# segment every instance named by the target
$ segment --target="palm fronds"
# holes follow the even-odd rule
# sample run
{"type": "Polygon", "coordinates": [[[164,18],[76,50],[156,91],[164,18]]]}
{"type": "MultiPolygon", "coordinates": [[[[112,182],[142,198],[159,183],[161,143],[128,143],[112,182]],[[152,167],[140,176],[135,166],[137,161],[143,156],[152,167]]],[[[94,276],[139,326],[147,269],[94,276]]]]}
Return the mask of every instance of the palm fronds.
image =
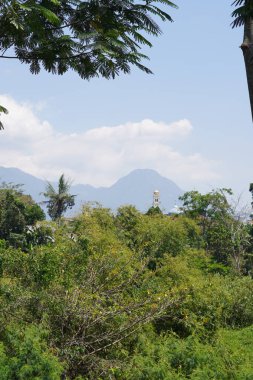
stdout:
{"type": "Polygon", "coordinates": [[[245,24],[245,21],[250,18],[253,17],[253,4],[252,0],[236,0],[231,4],[237,7],[232,13],[232,18],[233,16],[234,20],[231,25],[232,25],[232,28],[239,27],[245,24]]]}
{"type": "Polygon", "coordinates": [[[58,183],[58,187],[57,191],[49,181],[47,184],[46,189],[43,195],[48,199],[44,202],[47,206],[49,216],[54,220],[59,220],[67,209],[73,207],[75,203],[75,195],[71,195],[69,192],[71,187],[71,180],[66,180],[64,174],[62,174],[59,179],[58,183]]]}
{"type": "MultiPolygon", "coordinates": [[[[4,107],[0,105],[0,115],[1,113],[8,114],[8,110],[4,107]]],[[[4,128],[3,124],[2,123],[0,119],[0,130],[3,130],[4,128]]]]}

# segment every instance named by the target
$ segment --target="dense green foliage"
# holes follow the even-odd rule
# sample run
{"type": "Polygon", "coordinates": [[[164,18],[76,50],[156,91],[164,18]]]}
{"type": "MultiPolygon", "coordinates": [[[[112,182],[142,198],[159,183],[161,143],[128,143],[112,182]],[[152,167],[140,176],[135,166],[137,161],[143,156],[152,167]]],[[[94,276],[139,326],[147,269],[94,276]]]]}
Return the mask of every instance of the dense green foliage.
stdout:
{"type": "Polygon", "coordinates": [[[176,7],[171,1],[167,0],[136,1],[128,0],[117,1],[113,0],[99,1],[66,0],[62,1],[56,0],[31,0],[27,1],[17,0],[1,0],[0,5],[0,48],[1,58],[17,58],[23,63],[29,64],[31,72],[37,74],[42,67],[47,71],[58,74],[64,74],[67,70],[72,69],[85,79],[89,79],[95,76],[102,76],[106,78],[116,77],[120,72],[129,73],[131,64],[148,73],[152,72],[141,64],[141,60],[147,57],[141,53],[141,45],[152,46],[151,42],[147,39],[148,35],[158,36],[161,32],[160,28],[152,17],[157,16],[161,21],[172,20],[167,11],[168,7],[176,7]],[[163,3],[166,7],[160,7],[163,3]]]}
{"type": "Polygon", "coordinates": [[[236,207],[232,207],[228,200],[232,193],[230,189],[221,189],[203,195],[196,191],[187,192],[180,198],[183,203],[182,208],[185,215],[195,220],[200,227],[202,232],[201,234],[204,241],[204,246],[206,249],[218,263],[228,264],[232,264],[235,270],[239,272],[244,269],[245,260],[249,260],[249,251],[251,248],[251,227],[241,221],[245,215],[240,215],[236,209],[236,207]]]}
{"type": "Polygon", "coordinates": [[[39,205],[35,203],[31,197],[23,194],[19,187],[12,186],[4,183],[3,186],[0,190],[0,239],[4,239],[8,243],[17,247],[24,247],[27,245],[30,238],[28,237],[33,229],[38,231],[40,229],[34,227],[37,222],[45,219],[45,214],[39,205]]]}
{"type": "MultiPolygon", "coordinates": [[[[10,244],[6,236],[0,243],[0,378],[6,380],[16,379],[79,380],[108,379],[121,380],[228,379],[251,379],[253,371],[253,282],[250,274],[252,270],[250,258],[252,253],[250,227],[236,219],[249,243],[243,253],[239,271],[234,264],[234,253],[238,248],[237,240],[232,240],[224,233],[215,233],[215,221],[221,230],[223,220],[220,216],[233,219],[230,206],[222,190],[205,195],[194,192],[186,193],[183,199],[183,213],[173,218],[160,213],[142,214],[133,206],[122,206],[114,215],[110,210],[98,206],[86,205],[79,216],[70,220],[62,220],[61,224],[39,222],[39,226],[50,229],[54,239],[33,239],[31,246],[19,247],[10,244]],[[226,260],[216,252],[227,243],[226,260]],[[213,233],[216,241],[215,251],[209,239],[213,233]],[[203,213],[206,220],[203,228],[203,213]]],[[[14,198],[13,208],[17,207],[14,198]]]]}
{"type": "MultiPolygon", "coordinates": [[[[69,70],[73,70],[83,79],[89,79],[100,76],[108,79],[113,78],[121,73],[130,73],[133,66],[147,73],[152,73],[150,69],[142,64],[142,60],[149,58],[140,51],[142,46],[153,46],[148,37],[161,35],[161,30],[155,19],[156,18],[162,21],[173,21],[167,11],[169,7],[177,8],[175,4],[168,0],[149,0],[145,1],[125,0],[91,0],[87,1],[77,0],[0,0],[0,59],[16,59],[21,62],[29,65],[31,73],[38,74],[43,69],[54,74],[62,75],[69,70]]],[[[0,113],[7,113],[6,108],[0,105],[0,113]]],[[[0,120],[0,130],[4,128],[0,120]]]]}

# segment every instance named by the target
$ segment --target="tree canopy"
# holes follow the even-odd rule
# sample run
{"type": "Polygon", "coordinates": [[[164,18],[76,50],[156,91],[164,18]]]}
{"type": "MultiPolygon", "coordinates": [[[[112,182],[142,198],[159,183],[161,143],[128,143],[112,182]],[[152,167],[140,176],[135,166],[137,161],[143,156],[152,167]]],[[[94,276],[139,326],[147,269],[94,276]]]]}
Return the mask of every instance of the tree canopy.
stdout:
{"type": "MultiPolygon", "coordinates": [[[[24,250],[4,244],[6,239],[0,240],[0,378],[4,380],[20,379],[77,380],[145,380],[250,379],[253,369],[253,295],[252,264],[243,272],[235,272],[231,260],[217,266],[210,250],[201,244],[206,238],[198,224],[205,208],[209,209],[205,217],[214,220],[223,212],[227,213],[228,205],[220,192],[214,192],[206,196],[193,192],[186,195],[185,200],[188,204],[185,213],[175,218],[158,213],[149,215],[140,213],[134,206],[121,206],[116,215],[99,205],[86,205],[78,216],[59,225],[51,222],[45,222],[52,227],[54,239],[24,250]],[[197,213],[192,213],[194,207],[197,213]]],[[[230,248],[232,244],[227,235],[221,233],[216,237],[230,248]]]]}
{"type": "Polygon", "coordinates": [[[168,0],[148,0],[144,1],[122,0],[91,0],[87,1],[75,0],[66,0],[62,1],[56,0],[2,0],[0,4],[0,58],[18,59],[23,63],[28,64],[32,73],[38,74],[42,66],[46,70],[55,74],[64,74],[67,70],[71,69],[78,73],[83,79],[89,79],[99,75],[106,78],[113,78],[121,72],[129,73],[131,64],[148,73],[152,72],[140,62],[147,57],[141,53],[141,45],[153,46],[148,39],[148,35],[158,36],[162,31],[153,18],[155,16],[164,21],[172,21],[171,17],[167,12],[167,7],[177,8],[175,4],[168,0]],[[162,3],[166,8],[161,7],[162,3]]]}
{"type": "Polygon", "coordinates": [[[216,262],[225,264],[229,263],[233,265],[235,270],[239,272],[245,268],[245,259],[247,262],[248,256],[248,250],[251,244],[250,229],[248,225],[244,223],[244,215],[240,215],[240,212],[231,203],[229,199],[232,194],[232,190],[224,188],[224,189],[213,190],[206,194],[202,194],[197,191],[193,191],[187,192],[180,198],[183,203],[181,209],[186,216],[195,220],[201,228],[203,241],[203,246],[212,256],[216,262]]]}
{"type": "MultiPolygon", "coordinates": [[[[142,64],[142,60],[149,58],[140,51],[142,46],[152,47],[148,35],[157,36],[161,34],[161,29],[153,17],[157,17],[163,21],[172,21],[171,17],[167,12],[167,7],[178,8],[175,4],[168,0],[119,0],[90,0],[86,1],[78,0],[1,0],[0,5],[0,59],[16,59],[21,62],[29,65],[31,73],[38,74],[42,68],[51,73],[61,75],[72,69],[83,79],[89,79],[100,76],[108,79],[113,78],[121,73],[130,73],[132,65],[147,73],[151,73],[151,70],[142,64]],[[166,9],[162,9],[165,4],[166,9]]],[[[7,113],[6,108],[0,105],[0,113],[7,113]]],[[[0,120],[0,130],[4,128],[0,120]]]]}
{"type": "Polygon", "coordinates": [[[27,233],[29,228],[31,229],[35,228],[36,223],[45,219],[45,213],[38,204],[36,204],[30,195],[24,195],[19,186],[8,184],[3,184],[0,188],[0,239],[5,239],[10,245],[25,247],[30,239],[28,238],[27,233]]]}

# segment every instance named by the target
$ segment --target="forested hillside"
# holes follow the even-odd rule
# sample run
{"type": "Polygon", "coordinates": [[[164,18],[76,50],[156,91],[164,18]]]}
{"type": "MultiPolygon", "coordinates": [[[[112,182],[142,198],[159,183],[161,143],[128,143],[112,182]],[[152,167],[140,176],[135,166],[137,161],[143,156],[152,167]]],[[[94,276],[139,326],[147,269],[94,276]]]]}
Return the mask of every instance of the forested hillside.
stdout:
{"type": "Polygon", "coordinates": [[[143,215],[133,206],[121,206],[114,215],[109,209],[87,204],[74,219],[60,219],[53,222],[45,221],[41,208],[17,188],[6,187],[0,190],[0,311],[0,380],[26,379],[53,380],[67,379],[71,380],[112,379],[132,380],[219,379],[253,379],[253,330],[252,227],[240,219],[228,201],[230,191],[225,189],[202,195],[196,191],[187,193],[181,197],[182,211],[181,215],[167,216],[156,210],[143,215]]]}

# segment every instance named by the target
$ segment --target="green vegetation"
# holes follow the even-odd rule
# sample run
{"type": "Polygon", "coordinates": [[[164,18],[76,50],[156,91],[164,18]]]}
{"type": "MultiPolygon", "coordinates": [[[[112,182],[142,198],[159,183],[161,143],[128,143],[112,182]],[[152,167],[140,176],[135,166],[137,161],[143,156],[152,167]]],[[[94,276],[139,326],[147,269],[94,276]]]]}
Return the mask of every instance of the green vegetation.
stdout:
{"type": "MultiPolygon", "coordinates": [[[[161,31],[153,16],[163,21],[173,21],[167,12],[168,7],[177,7],[170,0],[153,0],[145,2],[138,2],[131,0],[116,1],[112,0],[107,1],[57,0],[24,1],[20,0],[2,0],[0,4],[0,50],[2,59],[17,59],[29,65],[32,73],[36,74],[40,72],[41,67],[50,72],[61,75],[71,69],[78,73],[82,79],[89,79],[96,76],[101,76],[107,78],[113,78],[121,72],[129,73],[131,64],[148,73],[152,72],[141,64],[141,60],[148,57],[141,53],[141,45],[152,47],[151,42],[147,39],[148,35],[158,36],[161,31]]],[[[4,110],[0,108],[0,112],[4,110]]]]}
{"type": "MultiPolygon", "coordinates": [[[[38,74],[43,69],[54,74],[62,75],[69,70],[73,70],[83,79],[89,79],[100,76],[108,79],[113,78],[121,73],[130,73],[132,65],[147,73],[151,73],[151,70],[142,64],[142,60],[149,58],[140,51],[142,46],[153,46],[147,36],[157,36],[161,35],[161,30],[154,17],[164,21],[173,21],[167,10],[170,7],[177,8],[176,4],[168,0],[149,0],[142,2],[137,2],[132,0],[110,1],[54,0],[27,1],[15,0],[2,0],[0,4],[0,59],[16,59],[29,65],[31,73],[38,74]]],[[[234,0],[231,4],[237,7],[232,13],[232,27],[244,26],[244,38],[241,46],[244,56],[249,92],[252,115],[253,115],[253,69],[251,64],[253,55],[253,21],[252,0],[234,0]]],[[[8,112],[6,108],[0,105],[0,114],[8,112]]],[[[0,130],[4,128],[0,120],[0,130]]]]}
{"type": "Polygon", "coordinates": [[[29,195],[24,195],[19,186],[13,186],[10,184],[2,184],[2,188],[0,188],[0,239],[4,239],[5,242],[14,246],[23,248],[29,245],[29,241],[31,240],[31,232],[34,231],[38,236],[39,231],[42,231],[42,227],[35,227],[36,222],[41,221],[45,219],[45,214],[39,205],[35,203],[29,195]]]}
{"type": "MultiPolygon", "coordinates": [[[[29,65],[31,73],[38,74],[43,69],[53,74],[62,75],[71,69],[83,79],[89,80],[94,77],[114,78],[121,73],[130,73],[133,66],[149,74],[153,72],[142,63],[142,59],[149,59],[146,55],[142,53],[141,46],[153,47],[147,36],[160,36],[161,30],[155,19],[163,21],[173,21],[167,11],[169,7],[178,8],[175,4],[168,0],[152,0],[145,1],[123,0],[119,1],[111,0],[96,1],[68,0],[61,1],[57,0],[1,0],[0,5],[0,59],[14,59],[29,65]]],[[[0,114],[8,112],[6,108],[0,105],[0,114]]],[[[0,120],[0,131],[4,126],[0,120]]]]}
{"type": "Polygon", "coordinates": [[[159,212],[142,214],[133,206],[121,206],[115,215],[110,210],[97,205],[86,205],[78,216],[69,220],[62,218],[61,223],[41,221],[29,211],[34,202],[15,188],[4,188],[0,192],[5,211],[1,213],[1,222],[8,219],[9,228],[0,242],[0,378],[4,380],[21,379],[69,380],[118,379],[127,380],[222,379],[253,379],[253,288],[251,256],[253,248],[251,226],[239,220],[227,198],[231,191],[222,189],[203,195],[197,192],[190,192],[182,196],[182,214],[170,217],[159,212]],[[20,244],[11,239],[11,234],[23,235],[27,220],[34,222],[30,240],[20,244]],[[235,239],[231,231],[239,231],[235,239]],[[236,265],[235,260],[238,255],[240,266],[236,265]],[[6,212],[13,217],[4,219],[6,212]],[[45,229],[36,234],[35,230],[45,229]]]}

